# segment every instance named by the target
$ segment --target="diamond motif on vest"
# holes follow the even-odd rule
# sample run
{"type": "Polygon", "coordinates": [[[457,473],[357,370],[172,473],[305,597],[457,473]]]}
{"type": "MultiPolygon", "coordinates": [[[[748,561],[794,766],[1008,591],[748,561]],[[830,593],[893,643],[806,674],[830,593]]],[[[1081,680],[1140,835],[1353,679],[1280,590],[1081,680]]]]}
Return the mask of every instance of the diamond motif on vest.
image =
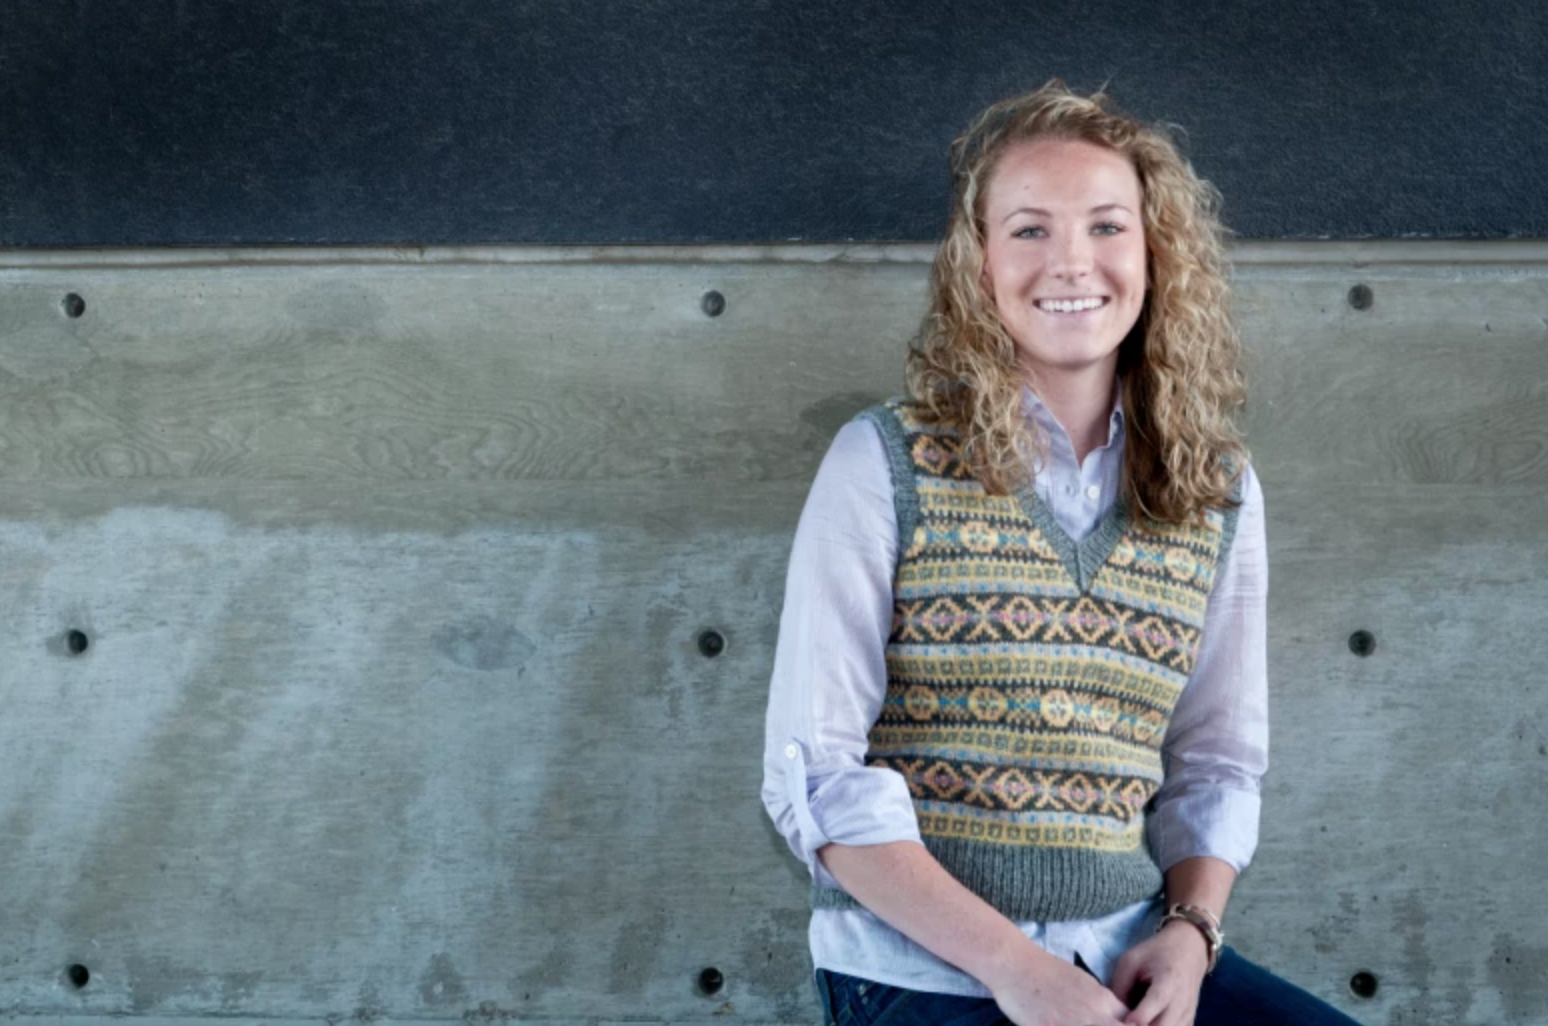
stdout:
{"type": "Polygon", "coordinates": [[[920,781],[937,797],[949,799],[966,789],[966,784],[961,775],[954,770],[952,766],[943,761],[937,761],[925,773],[920,781]]]}
{"type": "Polygon", "coordinates": [[[1153,661],[1158,660],[1170,654],[1175,642],[1165,622],[1159,617],[1149,616],[1139,622],[1136,626],[1134,637],[1138,640],[1145,655],[1153,661]]]}
{"type": "Polygon", "coordinates": [[[1076,605],[1069,619],[1069,623],[1079,638],[1089,644],[1097,641],[1107,634],[1113,627],[1111,619],[1103,615],[1096,603],[1088,596],[1083,596],[1076,605]]]}
{"type": "Polygon", "coordinates": [[[1035,797],[1036,791],[1032,783],[1021,769],[1013,768],[1000,775],[1000,793],[1003,804],[1009,808],[1019,810],[1035,797]]]}
{"type": "Polygon", "coordinates": [[[938,477],[949,477],[952,463],[956,455],[955,448],[935,437],[927,435],[919,435],[912,446],[911,455],[916,465],[938,477]]]}
{"type": "Polygon", "coordinates": [[[1121,792],[1121,803],[1118,807],[1117,814],[1127,819],[1132,819],[1141,813],[1145,805],[1159,788],[1141,780],[1132,780],[1125,784],[1121,792]]]}
{"type": "Polygon", "coordinates": [[[922,625],[931,638],[937,641],[946,641],[955,633],[959,625],[967,619],[964,612],[957,603],[949,599],[939,599],[927,609],[922,620],[922,625]]]}
{"type": "Polygon", "coordinates": [[[1079,812],[1088,812],[1096,800],[1097,795],[1089,780],[1082,774],[1075,774],[1065,780],[1064,798],[1067,805],[1079,812]]]}

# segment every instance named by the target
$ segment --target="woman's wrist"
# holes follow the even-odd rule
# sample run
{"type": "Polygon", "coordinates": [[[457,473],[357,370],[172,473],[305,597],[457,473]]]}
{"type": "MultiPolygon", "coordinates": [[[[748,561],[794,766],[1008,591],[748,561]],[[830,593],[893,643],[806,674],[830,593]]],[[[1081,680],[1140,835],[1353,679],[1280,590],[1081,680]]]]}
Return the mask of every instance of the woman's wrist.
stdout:
{"type": "Polygon", "coordinates": [[[1193,905],[1172,905],[1157,927],[1157,933],[1170,929],[1187,931],[1197,937],[1203,946],[1206,958],[1206,973],[1213,971],[1218,961],[1223,945],[1223,937],[1218,918],[1209,910],[1193,905]]]}
{"type": "Polygon", "coordinates": [[[1167,912],[1158,928],[1184,928],[1192,930],[1204,945],[1210,970],[1214,968],[1223,947],[1222,920],[1236,876],[1235,868],[1222,860],[1207,856],[1196,856],[1179,861],[1166,871],[1167,912]]]}
{"type": "Polygon", "coordinates": [[[977,979],[993,993],[998,994],[1024,980],[1029,973],[1035,973],[1044,961],[1055,960],[1052,956],[1024,935],[1007,919],[1004,928],[993,944],[988,945],[977,965],[960,967],[977,979]]]}

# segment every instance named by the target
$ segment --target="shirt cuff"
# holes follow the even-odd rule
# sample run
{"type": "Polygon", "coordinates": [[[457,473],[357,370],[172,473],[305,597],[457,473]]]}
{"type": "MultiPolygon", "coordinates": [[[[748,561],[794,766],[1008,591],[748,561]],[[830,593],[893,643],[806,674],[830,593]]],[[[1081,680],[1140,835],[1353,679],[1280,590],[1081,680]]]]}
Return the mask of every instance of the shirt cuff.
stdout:
{"type": "Polygon", "coordinates": [[[789,838],[792,847],[804,859],[819,887],[838,887],[815,854],[825,844],[872,845],[902,841],[921,842],[916,815],[904,779],[895,771],[879,767],[851,766],[809,778],[805,747],[794,739],[787,741],[784,751],[787,796],[795,821],[795,837],[789,838]]]}
{"type": "Polygon", "coordinates": [[[1184,859],[1201,856],[1213,857],[1230,864],[1238,874],[1249,865],[1257,847],[1261,796],[1255,792],[1223,788],[1210,788],[1161,799],[1146,826],[1152,853],[1163,873],[1184,859]]]}

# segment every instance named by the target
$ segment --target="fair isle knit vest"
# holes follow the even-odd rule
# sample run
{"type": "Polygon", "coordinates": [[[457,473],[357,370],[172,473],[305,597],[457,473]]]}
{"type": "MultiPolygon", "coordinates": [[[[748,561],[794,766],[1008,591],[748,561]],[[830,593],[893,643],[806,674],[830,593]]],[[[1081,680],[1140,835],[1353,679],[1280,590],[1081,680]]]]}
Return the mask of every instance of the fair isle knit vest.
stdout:
{"type": "MultiPolygon", "coordinates": [[[[1069,538],[1036,494],[989,496],[960,459],[954,433],[918,422],[906,403],[896,400],[862,414],[879,427],[891,460],[899,538],[892,627],[885,654],[888,679],[883,710],[870,732],[866,764],[893,769],[906,780],[926,848],[960,881],[1011,919],[1049,921],[1093,919],[1160,892],[1162,877],[1143,837],[1146,806],[1163,780],[1162,750],[1171,714],[1192,669],[1216,572],[1232,543],[1236,511],[1210,511],[1202,523],[1175,525],[1136,520],[1120,500],[1079,544],[1069,538]]],[[[842,890],[817,888],[812,897],[816,908],[857,908],[842,890]]]]}

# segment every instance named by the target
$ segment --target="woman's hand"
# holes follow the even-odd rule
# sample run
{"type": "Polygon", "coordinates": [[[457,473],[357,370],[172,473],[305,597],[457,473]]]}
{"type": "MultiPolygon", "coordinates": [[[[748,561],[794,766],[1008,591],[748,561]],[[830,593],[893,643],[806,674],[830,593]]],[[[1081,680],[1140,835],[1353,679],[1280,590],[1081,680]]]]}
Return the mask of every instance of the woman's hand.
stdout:
{"type": "Polygon", "coordinates": [[[1088,973],[1042,951],[1028,942],[1028,958],[994,973],[994,978],[985,980],[1003,1014],[1018,1026],[1121,1026],[1127,1008],[1114,994],[1088,973]]]}
{"type": "Polygon", "coordinates": [[[1208,968],[1208,945],[1195,926],[1185,921],[1173,921],[1154,936],[1129,949],[1119,960],[1113,976],[1113,991],[1119,995],[1132,995],[1137,987],[1145,987],[1143,999],[1121,1021],[1128,1026],[1192,1026],[1197,1008],[1200,989],[1208,968]]]}

